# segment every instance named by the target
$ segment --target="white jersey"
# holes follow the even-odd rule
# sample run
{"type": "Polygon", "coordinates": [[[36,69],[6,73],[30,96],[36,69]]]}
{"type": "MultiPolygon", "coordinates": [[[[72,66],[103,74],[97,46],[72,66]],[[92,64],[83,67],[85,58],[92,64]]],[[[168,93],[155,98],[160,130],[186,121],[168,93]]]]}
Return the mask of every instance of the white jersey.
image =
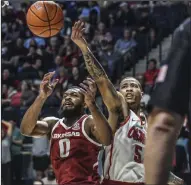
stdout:
{"type": "Polygon", "coordinates": [[[114,138],[113,143],[105,148],[105,156],[104,169],[103,173],[105,179],[108,179],[116,181],[127,182],[144,182],[144,170],[143,159],[146,133],[145,124],[142,123],[140,119],[134,112],[130,110],[130,114],[127,120],[122,124],[120,126],[116,132],[114,136],[114,138]]]}

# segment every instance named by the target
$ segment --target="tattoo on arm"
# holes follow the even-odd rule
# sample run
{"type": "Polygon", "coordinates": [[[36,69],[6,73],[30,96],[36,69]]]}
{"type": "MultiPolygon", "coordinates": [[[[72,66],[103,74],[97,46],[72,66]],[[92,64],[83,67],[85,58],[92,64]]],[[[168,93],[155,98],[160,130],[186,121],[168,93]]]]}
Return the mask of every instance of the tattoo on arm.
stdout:
{"type": "Polygon", "coordinates": [[[98,80],[100,78],[107,78],[107,76],[103,68],[97,60],[91,51],[88,48],[88,52],[84,53],[83,54],[86,66],[89,73],[92,77],[94,80],[98,80]]]}

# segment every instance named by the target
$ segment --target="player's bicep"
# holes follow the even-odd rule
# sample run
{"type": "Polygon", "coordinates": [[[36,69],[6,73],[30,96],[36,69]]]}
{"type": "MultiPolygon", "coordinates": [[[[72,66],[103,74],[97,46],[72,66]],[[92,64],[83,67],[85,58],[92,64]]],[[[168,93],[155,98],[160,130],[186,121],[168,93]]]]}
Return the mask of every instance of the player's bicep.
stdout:
{"type": "Polygon", "coordinates": [[[54,117],[47,117],[42,120],[37,121],[37,122],[34,129],[33,130],[31,134],[31,136],[36,137],[46,136],[49,135],[49,134],[51,131],[54,125],[59,119],[54,117]]]}
{"type": "Polygon", "coordinates": [[[37,122],[31,134],[31,136],[35,137],[39,137],[47,135],[50,131],[50,127],[48,123],[44,121],[37,121],[37,122]]]}

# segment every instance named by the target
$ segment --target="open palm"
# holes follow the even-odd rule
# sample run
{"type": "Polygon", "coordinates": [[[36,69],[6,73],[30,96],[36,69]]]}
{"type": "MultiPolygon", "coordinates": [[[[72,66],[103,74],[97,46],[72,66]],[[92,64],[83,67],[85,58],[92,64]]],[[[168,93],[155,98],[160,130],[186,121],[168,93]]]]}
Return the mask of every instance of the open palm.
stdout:
{"type": "Polygon", "coordinates": [[[82,49],[86,47],[87,47],[87,43],[83,36],[84,30],[85,30],[84,26],[84,22],[78,21],[77,21],[72,28],[72,32],[71,39],[80,49],[82,49]]]}

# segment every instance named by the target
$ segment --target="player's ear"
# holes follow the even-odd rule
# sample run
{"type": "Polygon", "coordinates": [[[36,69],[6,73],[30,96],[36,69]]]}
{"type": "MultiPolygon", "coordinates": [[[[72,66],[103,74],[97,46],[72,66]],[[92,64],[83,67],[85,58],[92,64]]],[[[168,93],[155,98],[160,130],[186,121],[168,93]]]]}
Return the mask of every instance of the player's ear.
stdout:
{"type": "Polygon", "coordinates": [[[143,90],[141,93],[141,97],[143,97],[144,93],[143,90]]]}

